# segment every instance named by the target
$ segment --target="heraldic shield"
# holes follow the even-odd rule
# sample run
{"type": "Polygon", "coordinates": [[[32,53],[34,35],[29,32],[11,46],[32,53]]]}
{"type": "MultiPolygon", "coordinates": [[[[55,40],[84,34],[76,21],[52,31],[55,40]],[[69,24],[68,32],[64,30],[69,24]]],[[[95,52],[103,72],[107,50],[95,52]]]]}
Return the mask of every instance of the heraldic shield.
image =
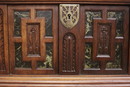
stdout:
{"type": "Polygon", "coordinates": [[[71,29],[78,23],[79,17],[79,4],[60,4],[60,20],[65,27],[69,29],[71,29]]]}

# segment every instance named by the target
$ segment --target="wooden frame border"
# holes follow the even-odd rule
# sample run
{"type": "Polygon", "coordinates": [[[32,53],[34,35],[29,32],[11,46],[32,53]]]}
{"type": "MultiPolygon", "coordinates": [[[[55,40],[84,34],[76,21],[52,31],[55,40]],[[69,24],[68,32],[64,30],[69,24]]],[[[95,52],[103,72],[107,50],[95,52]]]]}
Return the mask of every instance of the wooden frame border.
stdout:
{"type": "Polygon", "coordinates": [[[11,3],[16,4],[35,4],[33,3],[38,4],[57,4],[70,3],[74,3],[77,4],[75,3],[80,4],[108,4],[123,5],[130,5],[130,0],[104,0],[106,1],[102,0],[48,0],[50,1],[46,0],[0,0],[0,4],[13,4],[11,3]]]}
{"type": "Polygon", "coordinates": [[[122,75],[120,76],[121,75],[114,76],[116,75],[111,76],[113,75],[97,75],[99,76],[92,75],[86,76],[88,75],[81,75],[77,76],[73,75],[70,76],[66,75],[68,76],[62,75],[42,76],[27,76],[21,75],[23,76],[14,76],[0,77],[0,87],[119,87],[117,86],[122,87],[129,87],[130,85],[130,77],[127,75],[122,75]]]}

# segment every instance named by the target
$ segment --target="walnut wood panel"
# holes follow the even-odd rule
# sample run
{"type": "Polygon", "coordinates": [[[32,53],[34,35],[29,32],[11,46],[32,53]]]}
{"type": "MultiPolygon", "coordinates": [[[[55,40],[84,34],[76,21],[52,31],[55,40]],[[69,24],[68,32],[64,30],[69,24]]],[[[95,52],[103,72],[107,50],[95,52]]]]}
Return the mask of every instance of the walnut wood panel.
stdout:
{"type": "Polygon", "coordinates": [[[63,9],[64,7],[65,9],[61,10],[61,8],[60,11],[61,11],[60,14],[61,15],[62,11],[64,15],[59,17],[62,19],[62,17],[65,21],[64,22],[65,22],[63,25],[63,23],[62,24],[60,20],[59,25],[59,73],[62,74],[78,74],[79,70],[79,53],[78,55],[79,51],[79,41],[80,41],[79,36],[80,32],[79,34],[80,27],[79,29],[79,24],[77,23],[74,27],[70,28],[68,27],[68,28],[64,26],[68,26],[72,24],[75,24],[73,23],[77,21],[79,20],[77,20],[79,15],[77,11],[80,11],[76,9],[78,8],[75,4],[75,7],[71,6],[73,7],[70,6],[70,7],[69,6],[69,4],[67,8],[67,4],[65,8],[63,5],[63,9]],[[67,12],[66,8],[69,11],[67,12]],[[70,13],[73,12],[73,14],[70,13]],[[64,25],[65,23],[67,25],[64,25]],[[66,19],[63,18],[65,18],[66,16],[66,19]],[[74,20],[74,22],[73,21],[71,20],[74,20]],[[71,9],[69,9],[68,8],[69,8],[71,9]],[[71,16],[68,16],[69,15],[71,16]]]}
{"type": "Polygon", "coordinates": [[[8,40],[7,25],[7,6],[1,5],[0,8],[0,74],[4,74],[9,73],[9,69],[8,54],[8,40]]]}
{"type": "MultiPolygon", "coordinates": [[[[57,6],[35,6],[31,5],[33,6],[9,6],[8,10],[10,14],[8,15],[10,24],[9,26],[9,30],[10,42],[9,40],[10,48],[10,59],[11,63],[10,64],[11,73],[16,74],[56,74],[58,71],[58,66],[57,59],[58,59],[57,55],[58,49],[57,51],[58,42],[57,44],[58,38],[57,40],[58,33],[57,35],[58,31],[57,10],[58,10],[57,6]],[[36,12],[40,10],[43,11],[52,11],[52,21],[51,19],[52,25],[52,36],[45,36],[45,31],[46,27],[44,26],[47,26],[45,22],[47,19],[44,17],[38,17],[36,13],[36,12]],[[16,24],[21,26],[21,30],[16,33],[17,34],[13,33],[17,30],[14,27],[14,12],[16,11],[20,11],[29,14],[29,16],[28,16],[25,14],[21,14],[20,17],[24,16],[27,18],[20,18],[20,24],[16,24]],[[47,43],[51,43],[52,45],[52,60],[49,62],[52,63],[52,67],[48,68],[46,68],[42,66],[46,63],[45,62],[48,56],[46,51],[47,49],[47,43]],[[18,67],[16,67],[16,63],[17,61],[15,57],[17,56],[19,56],[21,57],[21,61],[20,61],[23,67],[19,67],[18,65],[20,64],[17,64],[18,67]],[[39,68],[39,64],[38,62],[42,63],[41,67],[43,68],[39,68]],[[16,51],[18,52],[20,53],[16,53],[16,51]],[[21,36],[20,34],[21,31],[21,36]],[[30,13],[27,13],[28,12],[30,13]]],[[[16,18],[15,20],[17,21],[16,18]]],[[[18,14],[17,12],[16,14],[18,14]]],[[[48,65],[46,66],[48,67],[48,65]]]]}
{"type": "MultiPolygon", "coordinates": [[[[126,7],[119,7],[121,6],[116,7],[98,6],[98,9],[97,7],[89,6],[82,6],[81,9],[82,16],[81,20],[82,24],[79,26],[81,26],[81,30],[82,36],[81,34],[82,40],[84,43],[84,44],[82,43],[81,50],[82,48],[82,52],[80,56],[82,57],[81,65],[82,63],[82,73],[85,74],[117,74],[128,74],[128,44],[128,40],[129,22],[128,17],[129,19],[129,9],[126,7]],[[105,35],[104,38],[108,38],[107,41],[105,42],[106,44],[108,40],[109,42],[109,37],[110,39],[110,43],[108,42],[109,44],[110,50],[106,52],[110,52],[110,56],[108,56],[109,58],[104,57],[106,56],[102,56],[99,58],[95,58],[97,57],[98,49],[97,50],[99,41],[99,37],[101,33],[99,33],[99,28],[102,28],[101,25],[99,25],[98,24],[99,21],[99,24],[105,24],[103,23],[107,24],[107,23],[111,24],[110,33],[111,31],[110,35],[105,35]],[[86,19],[85,13],[86,11],[90,11],[97,12],[97,11],[101,12],[101,18],[96,18],[91,21],[95,22],[92,24],[93,30],[93,35],[91,36],[85,36],[85,21],[86,23],[85,17],[86,19]],[[86,43],[92,43],[92,61],[95,62],[99,63],[99,68],[85,69],[84,67],[85,61],[84,63],[85,50],[84,46],[85,42],[86,43]],[[113,68],[115,69],[107,69],[106,67],[106,63],[110,61],[114,61],[115,59],[115,53],[114,51],[116,42],[117,43],[121,43],[122,45],[122,57],[120,65],[121,63],[121,68],[119,69],[113,68]],[[116,36],[117,32],[118,31],[115,31],[117,26],[117,22],[116,18],[107,18],[107,12],[110,12],[108,11],[123,12],[123,27],[124,31],[123,32],[123,36],[116,36]]],[[[108,28],[110,26],[106,25],[104,25],[108,28]]],[[[105,52],[105,51],[106,50],[102,51],[105,52]]]]}
{"type": "Polygon", "coordinates": [[[46,54],[45,49],[45,44],[43,44],[43,39],[44,39],[43,37],[45,33],[45,26],[44,28],[45,24],[45,18],[39,19],[25,19],[25,18],[20,21],[22,21],[21,25],[22,29],[22,39],[23,47],[22,45],[23,49],[22,47],[23,53],[23,60],[25,61],[29,61],[34,59],[37,60],[41,60],[39,59],[44,60],[46,59],[44,59],[45,57],[45,52],[46,54]]]}
{"type": "Polygon", "coordinates": [[[94,40],[93,38],[93,45],[94,43],[93,50],[93,59],[96,60],[110,60],[114,59],[115,52],[114,51],[114,43],[115,35],[116,29],[115,31],[116,27],[116,23],[115,25],[116,21],[114,20],[95,20],[94,18],[93,32],[94,30],[93,36],[94,40]]]}
{"type": "Polygon", "coordinates": [[[63,70],[62,68],[63,72],[75,72],[76,66],[76,58],[75,60],[76,56],[75,53],[76,55],[76,39],[74,35],[71,33],[66,34],[63,38],[63,70]]]}

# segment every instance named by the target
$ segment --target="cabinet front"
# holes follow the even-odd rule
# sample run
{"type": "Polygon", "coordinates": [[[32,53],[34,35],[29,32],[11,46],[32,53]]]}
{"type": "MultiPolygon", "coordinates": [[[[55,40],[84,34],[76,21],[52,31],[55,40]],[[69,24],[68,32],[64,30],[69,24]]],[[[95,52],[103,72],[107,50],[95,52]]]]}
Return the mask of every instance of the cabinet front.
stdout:
{"type": "Polygon", "coordinates": [[[9,61],[10,73],[15,74],[70,74],[68,75],[77,74],[128,74],[128,52],[129,18],[129,8],[124,6],[90,6],[75,4],[62,4],[58,5],[8,5],[8,17],[9,47],[9,61]]]}

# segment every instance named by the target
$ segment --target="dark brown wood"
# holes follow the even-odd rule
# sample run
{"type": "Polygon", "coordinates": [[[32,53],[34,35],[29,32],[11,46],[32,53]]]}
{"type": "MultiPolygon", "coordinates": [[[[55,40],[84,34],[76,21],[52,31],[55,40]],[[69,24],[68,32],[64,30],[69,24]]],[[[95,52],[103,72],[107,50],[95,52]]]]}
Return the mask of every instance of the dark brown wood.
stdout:
{"type": "Polygon", "coordinates": [[[57,6],[9,6],[9,10],[8,10],[10,14],[8,15],[10,24],[9,27],[10,34],[9,32],[10,39],[9,44],[10,42],[10,56],[11,66],[10,64],[11,73],[16,74],[56,74],[58,71],[58,58],[57,54],[58,50],[57,51],[58,47],[57,48],[58,44],[58,27],[57,25],[58,21],[57,6]],[[37,10],[51,10],[53,11],[52,18],[52,31],[53,37],[51,37],[45,36],[45,18],[43,17],[37,18],[35,14],[36,9],[37,10]],[[30,10],[30,13],[31,19],[27,18],[21,18],[21,25],[22,37],[16,36],[14,36],[14,21],[13,23],[14,17],[14,13],[12,13],[16,10],[21,11],[25,11],[30,10]],[[37,61],[45,61],[46,53],[46,49],[45,44],[48,43],[52,43],[53,45],[53,58],[52,62],[53,68],[49,69],[37,69],[37,61]],[[18,43],[22,43],[22,61],[27,61],[31,62],[31,69],[27,69],[21,68],[23,69],[17,68],[15,68],[15,44],[13,44],[17,42],[18,43]],[[37,29],[33,35],[30,35],[30,28],[37,29]],[[30,45],[31,46],[33,45],[32,49],[29,49],[30,45]],[[35,47],[36,44],[39,48],[37,49],[35,49],[36,45],[35,47]],[[39,52],[35,52],[35,51],[39,49],[39,52]],[[36,26],[36,27],[34,26],[35,24],[36,26]],[[37,43],[34,42],[36,41],[37,43]],[[39,41],[38,39],[39,37],[39,41]],[[35,34],[37,35],[34,35],[35,34]]]}
{"type": "Polygon", "coordinates": [[[114,20],[103,20],[101,19],[97,20],[99,19],[95,20],[94,18],[93,32],[94,30],[93,35],[93,39],[94,37],[93,44],[93,60],[98,60],[100,61],[105,60],[109,61],[107,60],[111,60],[115,59],[113,58],[115,54],[114,49],[115,48],[114,45],[115,34],[116,24],[115,25],[116,21],[114,20]]]}
{"type": "MultiPolygon", "coordinates": [[[[0,74],[7,74],[5,75],[0,75],[0,87],[55,87],[53,86],[60,87],[130,87],[130,75],[119,75],[122,74],[130,74],[130,43],[129,36],[130,38],[129,31],[129,16],[130,0],[72,0],[16,0],[0,0],[0,31],[0,38],[3,37],[5,38],[0,39],[0,54],[0,74]],[[71,29],[65,28],[61,23],[59,19],[59,11],[58,6],[63,3],[68,4],[80,4],[80,16],[78,24],[71,29]],[[102,17],[101,21],[97,21],[94,25],[94,29],[95,33],[94,36],[88,36],[90,37],[85,36],[85,11],[87,10],[102,11],[102,17]],[[92,60],[100,61],[101,70],[85,70],[84,67],[85,43],[87,42],[93,43],[94,48],[93,49],[95,52],[95,56],[92,60]],[[124,27],[124,33],[123,37],[118,37],[114,38],[115,19],[106,19],[107,10],[114,11],[122,11],[124,14],[124,18],[123,23],[124,27]],[[122,69],[118,70],[114,69],[115,70],[105,70],[106,64],[109,60],[113,61],[113,56],[115,55],[113,47],[115,43],[122,43],[123,50],[122,69]],[[46,52],[45,49],[45,43],[53,43],[53,68],[44,70],[36,69],[36,61],[45,61],[46,52]],[[52,27],[53,37],[44,36],[45,30],[44,32],[45,26],[45,18],[36,19],[35,10],[52,10],[52,27]],[[25,11],[30,10],[30,18],[21,21],[22,29],[22,36],[14,36],[13,31],[14,33],[14,13],[13,15],[14,10],[25,11]],[[15,68],[15,43],[22,43],[22,49],[23,61],[30,61],[32,65],[32,69],[28,69],[20,68],[22,69],[15,68]],[[110,41],[101,41],[101,31],[98,30],[102,28],[102,26],[97,24],[100,22],[104,24],[107,29],[108,29],[107,34],[108,32],[107,38],[110,41]],[[96,54],[109,54],[109,58],[103,57],[98,58],[96,54]],[[103,43],[102,52],[98,52],[98,43],[103,43]],[[32,28],[35,28],[35,33],[29,35],[29,33],[32,28]],[[68,75],[42,75],[39,74],[70,74],[68,75]],[[73,74],[97,74],[95,75],[71,75],[73,74]],[[112,31],[109,31],[110,28],[111,27],[105,24],[112,24],[112,31]],[[108,49],[105,49],[104,44],[109,44],[108,49]],[[10,75],[12,74],[27,74],[25,75],[10,75]],[[65,67],[64,70],[68,71],[63,73],[63,67],[65,67]],[[110,75],[98,75],[100,74],[112,74],[110,75]],[[67,62],[62,61],[67,59],[67,62]],[[7,48],[9,43],[9,49],[7,48]],[[8,71],[10,66],[10,72],[8,71]],[[30,75],[34,73],[36,75],[30,75]],[[118,75],[112,75],[114,74],[120,74],[118,75]],[[8,56],[10,57],[8,61],[8,56]],[[9,54],[8,53],[9,50],[9,54]]],[[[94,19],[95,21],[98,19],[94,19]]]]}
{"type": "Polygon", "coordinates": [[[7,23],[7,6],[1,5],[0,8],[0,74],[5,74],[9,73],[9,68],[8,53],[8,38],[7,23]]]}
{"type": "MultiPolygon", "coordinates": [[[[11,2],[18,1],[16,2],[25,1],[23,2],[33,1],[37,2],[38,1],[49,1],[47,0],[18,0],[20,1],[14,0],[1,0],[1,2],[8,1],[13,1],[11,2]]],[[[107,2],[129,2],[129,0],[113,0],[115,1],[111,0],[106,0],[104,1],[107,2]]],[[[62,2],[69,1],[78,1],[80,0],[50,0],[50,2],[57,1],[64,1],[62,2]]],[[[105,0],[81,0],[80,1],[87,1],[85,2],[90,1],[94,2],[96,1],[100,2],[105,0]]]]}
{"type": "Polygon", "coordinates": [[[1,0],[0,3],[1,4],[13,4],[11,3],[16,4],[35,4],[33,3],[38,4],[61,4],[66,3],[70,4],[71,3],[76,4],[74,3],[83,4],[108,4],[123,5],[130,5],[130,1],[128,0],[104,0],[106,1],[102,0],[48,0],[50,1],[46,0],[1,0]]]}
{"type": "MultiPolygon", "coordinates": [[[[79,50],[80,52],[79,48],[79,44],[80,40],[79,35],[80,34],[79,31],[80,30],[79,25],[79,21],[74,27],[70,28],[66,28],[61,22],[60,20],[59,24],[59,73],[62,74],[78,74],[79,72],[79,50]]],[[[69,21],[69,19],[66,15],[68,15],[69,12],[67,13],[68,12],[64,13],[67,18],[69,21]]],[[[75,15],[71,15],[72,18],[75,15]]],[[[61,19],[59,20],[63,19],[60,17],[61,19]]]]}
{"type": "MultiPolygon", "coordinates": [[[[129,68],[130,64],[130,31],[129,29],[128,36],[128,51],[129,49],[128,56],[128,73],[130,76],[130,66],[129,68]]],[[[130,14],[128,15],[126,16],[130,16],[130,14]]],[[[129,19],[130,21],[130,17],[128,17],[129,19]]],[[[129,21],[128,25],[130,23],[129,21]]],[[[129,27],[130,29],[130,26],[129,27]]]]}
{"type": "Polygon", "coordinates": [[[129,20],[127,18],[129,14],[129,11],[127,7],[107,7],[103,6],[105,7],[99,6],[95,7],[91,6],[82,6],[81,9],[81,14],[82,12],[81,16],[82,16],[80,23],[81,22],[83,23],[79,26],[81,26],[81,30],[79,31],[83,34],[81,34],[82,39],[81,43],[82,41],[82,45],[81,47],[82,51],[80,52],[82,52],[80,56],[82,57],[81,65],[82,64],[84,64],[84,60],[85,46],[86,41],[88,43],[93,43],[93,51],[91,52],[94,52],[92,58],[93,61],[96,61],[100,63],[100,68],[99,70],[93,69],[91,70],[87,69],[89,70],[84,70],[84,65],[82,65],[82,73],[85,74],[85,73],[90,74],[109,74],[116,73],[114,74],[123,73],[128,73],[128,66],[127,68],[128,61],[127,63],[128,59],[128,37],[129,25],[128,27],[129,20]],[[101,27],[97,25],[99,21],[101,23],[99,24],[107,23],[109,21],[112,25],[111,30],[111,34],[110,38],[111,36],[110,42],[111,50],[109,50],[110,52],[110,60],[109,58],[105,58],[105,56],[103,56],[99,58],[96,57],[98,57],[97,54],[98,49],[97,49],[99,41],[100,40],[96,37],[99,36],[98,28],[99,28],[101,27]],[[114,32],[115,34],[115,25],[114,20],[116,19],[106,19],[106,15],[107,11],[122,11],[124,15],[123,25],[124,33],[123,37],[117,38],[116,39],[114,32]],[[102,17],[104,18],[100,19],[93,19],[95,20],[93,26],[94,30],[93,28],[93,37],[85,37],[85,11],[102,11],[102,17]],[[114,50],[113,48],[115,43],[118,43],[116,42],[124,44],[123,45],[122,47],[123,47],[122,51],[123,49],[121,68],[123,69],[115,70],[117,69],[113,70],[108,70],[106,69],[106,65],[107,61],[111,61],[112,60],[113,62],[113,58],[115,55],[114,50]],[[101,20],[105,19],[108,21],[101,21],[101,20]]]}

